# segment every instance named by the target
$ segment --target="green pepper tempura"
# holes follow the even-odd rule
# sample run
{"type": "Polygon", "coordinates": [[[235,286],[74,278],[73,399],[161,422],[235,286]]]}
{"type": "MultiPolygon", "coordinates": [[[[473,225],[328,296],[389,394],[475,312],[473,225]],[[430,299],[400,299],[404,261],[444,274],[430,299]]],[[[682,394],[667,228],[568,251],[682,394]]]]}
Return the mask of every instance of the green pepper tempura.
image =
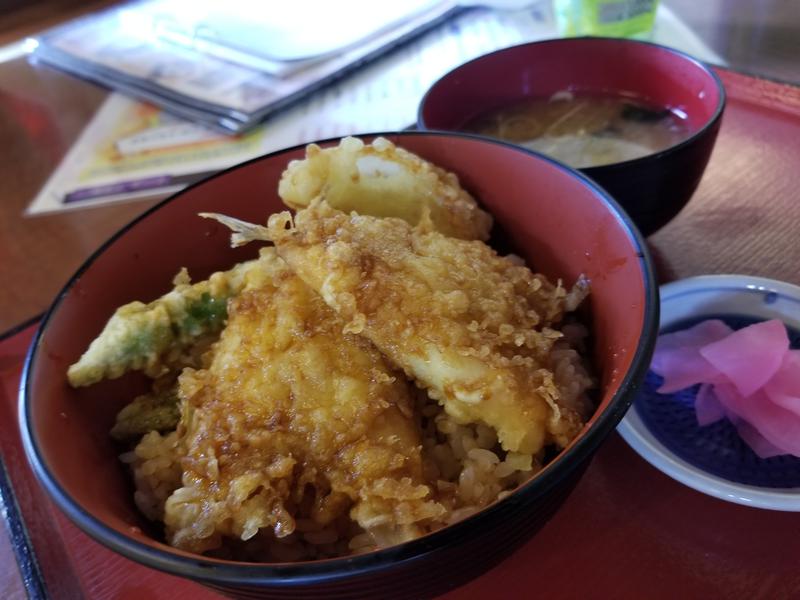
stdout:
{"type": "Polygon", "coordinates": [[[147,376],[155,378],[187,366],[198,366],[198,342],[213,342],[224,327],[227,317],[227,300],[241,292],[250,278],[260,270],[260,259],[239,264],[229,271],[213,273],[209,279],[192,285],[185,268],[175,277],[173,290],[148,304],[133,302],[118,308],[101,333],[77,362],[68,369],[68,378],[71,385],[77,387],[91,385],[103,379],[117,378],[129,371],[143,371],[147,376]]]}

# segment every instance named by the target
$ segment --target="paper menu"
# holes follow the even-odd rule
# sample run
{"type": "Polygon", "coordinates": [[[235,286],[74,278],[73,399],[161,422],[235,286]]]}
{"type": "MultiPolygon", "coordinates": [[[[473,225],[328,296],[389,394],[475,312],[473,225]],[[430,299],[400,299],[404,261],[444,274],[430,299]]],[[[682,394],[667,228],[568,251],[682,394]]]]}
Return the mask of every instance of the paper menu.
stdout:
{"type": "Polygon", "coordinates": [[[294,0],[275,7],[257,6],[247,0],[228,0],[223,4],[213,0],[158,0],[150,5],[151,19],[159,35],[188,47],[202,46],[203,52],[222,58],[229,57],[239,64],[252,64],[273,75],[286,75],[353,48],[392,29],[400,24],[444,4],[441,0],[406,0],[392,3],[369,0],[294,0]]]}
{"type": "Polygon", "coordinates": [[[228,136],[205,127],[178,119],[151,105],[140,103],[115,93],[110,95],[29,207],[26,214],[33,214],[88,206],[122,200],[158,197],[178,190],[229,165],[244,161],[265,151],[266,132],[263,128],[237,136],[228,136]]]}
{"type": "MultiPolygon", "coordinates": [[[[365,30],[351,33],[361,37],[359,42],[323,56],[311,57],[298,69],[284,69],[279,77],[263,63],[275,63],[267,57],[249,54],[249,64],[242,64],[241,58],[248,54],[231,42],[233,24],[223,19],[213,28],[189,22],[184,33],[169,24],[169,7],[186,5],[204,15],[203,8],[213,4],[208,0],[200,0],[190,3],[179,0],[141,0],[70,22],[40,35],[34,54],[36,58],[72,73],[166,108],[174,114],[231,132],[239,132],[252,127],[266,116],[384,53],[459,11],[454,0],[413,0],[385,7],[383,3],[373,3],[373,34],[365,36],[365,30]],[[378,19],[382,16],[395,20],[382,28],[378,19]]],[[[289,9],[277,13],[269,3],[247,3],[240,0],[232,0],[216,11],[240,11],[237,18],[246,23],[250,14],[255,21],[287,12],[300,13],[289,9]]],[[[337,22],[327,23],[338,32],[359,15],[346,13],[346,6],[362,6],[366,0],[342,0],[337,22]]],[[[330,40],[329,44],[318,49],[330,48],[346,42],[347,37],[330,40]]],[[[255,36],[253,27],[243,27],[242,37],[255,36]]],[[[276,44],[274,51],[287,53],[287,43],[276,44]]],[[[320,0],[296,0],[301,6],[320,0]]],[[[301,31],[311,26],[301,22],[297,29],[301,31]]],[[[308,13],[305,20],[313,19],[313,13],[308,13]]],[[[325,2],[329,9],[335,3],[325,2]]]]}

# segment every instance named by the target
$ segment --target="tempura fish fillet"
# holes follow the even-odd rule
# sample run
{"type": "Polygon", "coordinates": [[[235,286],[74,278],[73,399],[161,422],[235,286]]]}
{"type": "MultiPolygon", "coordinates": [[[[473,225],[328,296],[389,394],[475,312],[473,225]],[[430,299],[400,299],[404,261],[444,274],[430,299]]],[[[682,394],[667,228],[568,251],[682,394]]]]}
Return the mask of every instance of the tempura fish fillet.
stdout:
{"type": "Polygon", "coordinates": [[[321,299],[277,257],[273,248],[262,249],[262,260],[269,260],[267,281],[259,288],[245,291],[231,301],[228,324],[213,348],[209,368],[201,370],[186,369],[180,377],[179,393],[184,406],[180,429],[188,453],[183,460],[183,484],[165,503],[165,521],[170,544],[199,553],[219,546],[222,536],[249,539],[265,528],[279,538],[292,534],[298,510],[319,525],[329,525],[347,513],[380,543],[393,543],[420,535],[422,522],[442,516],[445,509],[434,501],[423,479],[420,436],[412,417],[411,390],[402,375],[391,370],[379,352],[363,337],[342,333],[344,324],[321,299]]]}
{"type": "MultiPolygon", "coordinates": [[[[563,399],[554,375],[553,347],[563,335],[552,327],[560,322],[566,310],[574,308],[575,296],[509,258],[500,257],[483,242],[460,240],[413,228],[402,220],[343,214],[318,201],[291,219],[289,212],[271,216],[268,228],[238,224],[234,219],[219,219],[238,232],[232,239],[240,244],[253,239],[271,239],[285,262],[347,322],[347,331],[363,334],[442,404],[449,415],[462,424],[481,422],[495,428],[502,446],[508,451],[535,454],[551,441],[562,447],[571,441],[583,425],[578,405],[563,399]]],[[[578,383],[588,387],[588,380],[578,383]]]]}
{"type": "Polygon", "coordinates": [[[197,352],[189,352],[205,337],[209,344],[224,326],[228,299],[238,293],[251,281],[259,281],[260,260],[253,260],[239,264],[227,271],[214,273],[206,280],[191,285],[185,269],[175,277],[174,290],[147,304],[136,301],[118,308],[109,320],[102,331],[76,363],[69,367],[68,376],[70,384],[75,387],[91,385],[103,379],[114,379],[131,370],[140,370],[150,377],[158,377],[171,370],[176,370],[188,365],[196,366],[197,352]]]}
{"type": "Polygon", "coordinates": [[[279,184],[279,195],[288,206],[298,210],[304,208],[317,197],[321,197],[333,207],[343,211],[375,216],[402,218],[414,226],[429,217],[434,228],[448,235],[464,239],[488,239],[492,221],[490,215],[479,208],[476,202],[460,185],[456,176],[393,144],[384,138],[377,138],[367,146],[360,139],[349,137],[341,140],[338,147],[323,149],[314,144],[308,145],[305,159],[292,161],[284,172],[279,184]]]}

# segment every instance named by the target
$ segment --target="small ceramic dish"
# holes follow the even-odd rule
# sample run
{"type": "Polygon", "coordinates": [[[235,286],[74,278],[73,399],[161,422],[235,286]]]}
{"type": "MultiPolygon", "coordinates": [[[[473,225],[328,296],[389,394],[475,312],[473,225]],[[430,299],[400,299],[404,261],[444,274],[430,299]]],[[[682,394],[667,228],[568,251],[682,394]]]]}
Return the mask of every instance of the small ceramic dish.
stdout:
{"type": "MultiPolygon", "coordinates": [[[[661,378],[650,370],[633,405],[617,429],[634,450],[659,470],[687,486],[720,499],[744,505],[775,510],[800,511],[800,459],[789,455],[761,459],[740,439],[734,426],[725,419],[704,427],[697,426],[694,408],[694,401],[698,386],[672,394],[659,394],[655,391],[661,382],[661,378]]],[[[800,286],[763,278],[737,275],[716,275],[690,278],[661,286],[661,318],[660,329],[662,333],[684,329],[709,318],[720,318],[735,329],[760,321],[777,318],[786,324],[792,348],[800,348],[800,286]]]]}

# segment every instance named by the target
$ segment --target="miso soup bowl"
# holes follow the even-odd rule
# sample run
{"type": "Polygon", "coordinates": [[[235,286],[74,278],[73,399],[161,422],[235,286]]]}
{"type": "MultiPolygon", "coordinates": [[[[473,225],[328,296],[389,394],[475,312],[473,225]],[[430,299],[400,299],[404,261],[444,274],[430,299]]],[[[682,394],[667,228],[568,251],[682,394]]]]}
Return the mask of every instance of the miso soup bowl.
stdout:
{"type": "Polygon", "coordinates": [[[591,37],[553,40],[524,44],[481,56],[449,72],[432,86],[420,102],[417,129],[459,131],[476,116],[532,98],[549,98],[557,92],[568,90],[577,93],[626,96],[653,106],[668,108],[684,116],[692,135],[680,143],[638,159],[581,169],[614,197],[628,213],[645,236],[666,225],[687,204],[699,183],[714,146],[725,104],[724,87],[715,73],[699,61],[681,52],[655,44],[624,39],[591,37]]]}
{"type": "MultiPolygon", "coordinates": [[[[258,247],[229,248],[229,232],[217,223],[196,216],[200,212],[221,212],[254,222],[266,223],[267,215],[284,209],[276,191],[280,176],[290,160],[303,157],[303,147],[276,152],[222,172],[175,195],[133,221],[97,250],[70,280],[44,318],[27,357],[20,394],[20,423],[26,451],[33,470],[54,501],[78,527],[106,547],[147,566],[195,581],[237,598],[425,598],[444,592],[482,574],[532,536],[556,511],[587,467],[593,454],[626,412],[648,368],[658,324],[658,294],[646,248],[638,231],[609,195],[584,176],[546,158],[510,145],[477,137],[452,134],[411,132],[385,135],[393,142],[455,173],[499,223],[496,243],[512,247],[540,272],[572,283],[582,272],[592,280],[592,292],[583,314],[592,332],[591,359],[597,372],[596,410],[578,437],[539,473],[508,496],[471,517],[414,541],[364,554],[335,559],[293,563],[243,563],[192,554],[169,546],[135,508],[131,481],[108,434],[117,411],[135,395],[144,382],[136,374],[75,391],[66,384],[66,368],[78,358],[117,307],[137,299],[148,301],[166,292],[175,273],[185,265],[195,280],[257,255],[258,247]]],[[[563,552],[565,562],[570,560],[570,548],[547,548],[543,552],[563,552]]]]}

